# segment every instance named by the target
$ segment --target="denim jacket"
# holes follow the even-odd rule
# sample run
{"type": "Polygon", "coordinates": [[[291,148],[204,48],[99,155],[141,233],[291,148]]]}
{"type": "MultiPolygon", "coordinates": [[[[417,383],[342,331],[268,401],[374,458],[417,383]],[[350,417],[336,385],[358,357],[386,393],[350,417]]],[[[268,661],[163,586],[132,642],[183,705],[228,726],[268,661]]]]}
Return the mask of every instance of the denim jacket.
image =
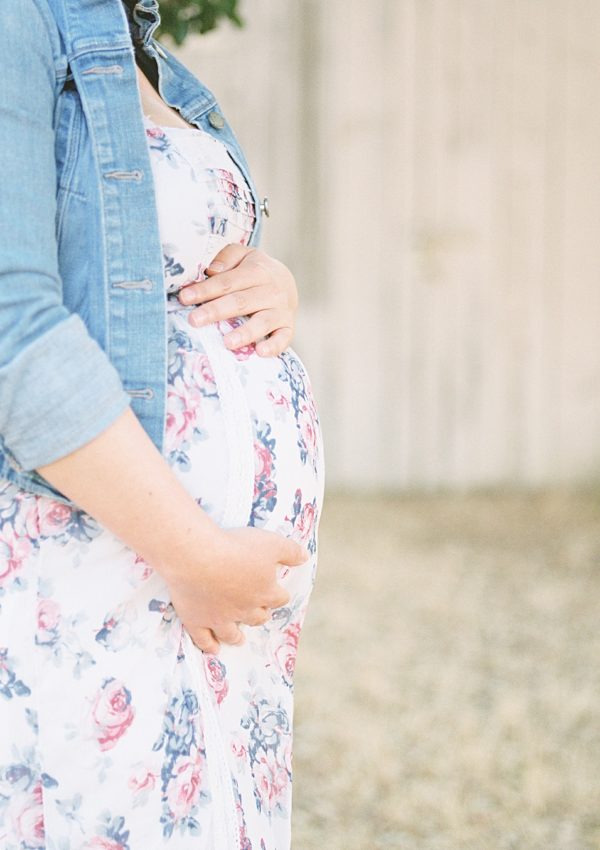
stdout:
{"type": "MultiPolygon", "coordinates": [[[[120,0],[0,0],[0,69],[0,157],[2,180],[0,199],[0,476],[27,490],[73,504],[35,470],[92,441],[130,406],[157,448],[163,452],[167,383],[167,326],[166,293],[155,197],[129,22],[120,0]]],[[[160,21],[157,0],[139,0],[133,12],[142,54],[157,65],[159,94],[189,122],[223,141],[250,184],[258,218],[249,244],[257,245],[262,221],[260,204],[244,156],[212,93],[152,35],[160,21]]]]}

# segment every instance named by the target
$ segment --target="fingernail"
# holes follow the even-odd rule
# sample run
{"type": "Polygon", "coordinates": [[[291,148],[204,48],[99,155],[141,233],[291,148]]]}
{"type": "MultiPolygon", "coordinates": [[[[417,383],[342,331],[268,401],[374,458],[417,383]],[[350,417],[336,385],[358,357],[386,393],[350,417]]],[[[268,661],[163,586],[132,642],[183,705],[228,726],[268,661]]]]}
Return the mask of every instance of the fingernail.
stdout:
{"type": "Polygon", "coordinates": [[[237,333],[234,332],[227,335],[226,340],[227,347],[234,348],[238,347],[241,343],[241,336],[237,333]]]}
{"type": "Polygon", "coordinates": [[[223,263],[219,261],[214,261],[208,266],[208,270],[215,272],[221,272],[225,267],[224,263],[223,263]]]}

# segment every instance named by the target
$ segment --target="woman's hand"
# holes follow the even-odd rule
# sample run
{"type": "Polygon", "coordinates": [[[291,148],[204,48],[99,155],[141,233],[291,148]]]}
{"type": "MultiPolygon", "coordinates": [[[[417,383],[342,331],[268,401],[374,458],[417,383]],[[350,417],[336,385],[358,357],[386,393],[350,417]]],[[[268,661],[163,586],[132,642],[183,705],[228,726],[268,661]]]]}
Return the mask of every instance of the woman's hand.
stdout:
{"type": "Polygon", "coordinates": [[[189,284],[180,290],[179,299],[183,305],[198,304],[203,306],[191,311],[189,319],[193,325],[200,326],[227,319],[249,316],[248,320],[223,338],[228,349],[235,350],[256,342],[256,352],[261,356],[277,356],[288,346],[293,336],[298,299],[296,284],[294,277],[285,265],[259,250],[232,243],[221,250],[212,261],[206,272],[209,278],[189,284]]]}
{"type": "Polygon", "coordinates": [[[277,581],[279,568],[301,565],[308,560],[309,554],[301,545],[279,534],[249,527],[221,531],[208,552],[204,549],[199,559],[197,545],[191,546],[188,564],[179,557],[175,574],[166,577],[175,609],[195,644],[203,651],[214,653],[218,652],[220,642],[237,645],[244,642],[244,636],[239,627],[240,622],[250,626],[262,625],[270,619],[270,609],[281,607],[289,601],[289,594],[277,581]]]}

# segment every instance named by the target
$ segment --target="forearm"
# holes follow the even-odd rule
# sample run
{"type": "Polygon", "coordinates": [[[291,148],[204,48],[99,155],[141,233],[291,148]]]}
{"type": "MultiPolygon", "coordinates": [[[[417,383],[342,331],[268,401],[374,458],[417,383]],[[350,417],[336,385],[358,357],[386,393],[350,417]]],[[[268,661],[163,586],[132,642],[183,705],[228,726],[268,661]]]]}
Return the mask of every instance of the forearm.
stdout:
{"type": "Polygon", "coordinates": [[[155,569],[167,577],[176,572],[179,560],[185,561],[184,552],[189,556],[190,547],[198,546],[199,562],[208,555],[220,532],[219,528],[198,505],[181,483],[147,434],[132,410],[128,408],[112,424],[93,440],[67,455],[47,465],[38,467],[37,471],[54,486],[140,555],[155,569]]]}

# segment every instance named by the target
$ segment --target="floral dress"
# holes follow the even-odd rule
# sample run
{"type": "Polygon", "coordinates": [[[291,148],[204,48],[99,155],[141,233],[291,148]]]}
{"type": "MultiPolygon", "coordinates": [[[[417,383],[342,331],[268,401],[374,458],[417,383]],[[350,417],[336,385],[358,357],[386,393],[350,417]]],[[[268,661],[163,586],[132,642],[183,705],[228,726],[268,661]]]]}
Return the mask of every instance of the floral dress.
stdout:
{"type": "Polygon", "coordinates": [[[184,486],[222,527],[258,526],[302,541],[312,555],[304,566],[281,570],[281,584],[291,593],[289,605],[275,610],[265,626],[242,627],[247,641],[241,646],[222,645],[218,655],[203,653],[193,644],[171,603],[166,582],[139,556],[84,511],[0,480],[0,847],[4,850],[275,850],[289,849],[292,766],[293,674],[298,641],[315,576],[318,526],[323,496],[323,453],[318,418],[307,374],[298,356],[289,348],[278,357],[260,358],[252,345],[234,352],[226,349],[222,336],[243,319],[194,328],[175,294],[182,285],[205,276],[205,267],[225,243],[247,243],[256,215],[247,184],[222,143],[201,130],[159,126],[144,118],[154,178],[163,251],[169,329],[168,396],[164,455],[184,486]]]}

